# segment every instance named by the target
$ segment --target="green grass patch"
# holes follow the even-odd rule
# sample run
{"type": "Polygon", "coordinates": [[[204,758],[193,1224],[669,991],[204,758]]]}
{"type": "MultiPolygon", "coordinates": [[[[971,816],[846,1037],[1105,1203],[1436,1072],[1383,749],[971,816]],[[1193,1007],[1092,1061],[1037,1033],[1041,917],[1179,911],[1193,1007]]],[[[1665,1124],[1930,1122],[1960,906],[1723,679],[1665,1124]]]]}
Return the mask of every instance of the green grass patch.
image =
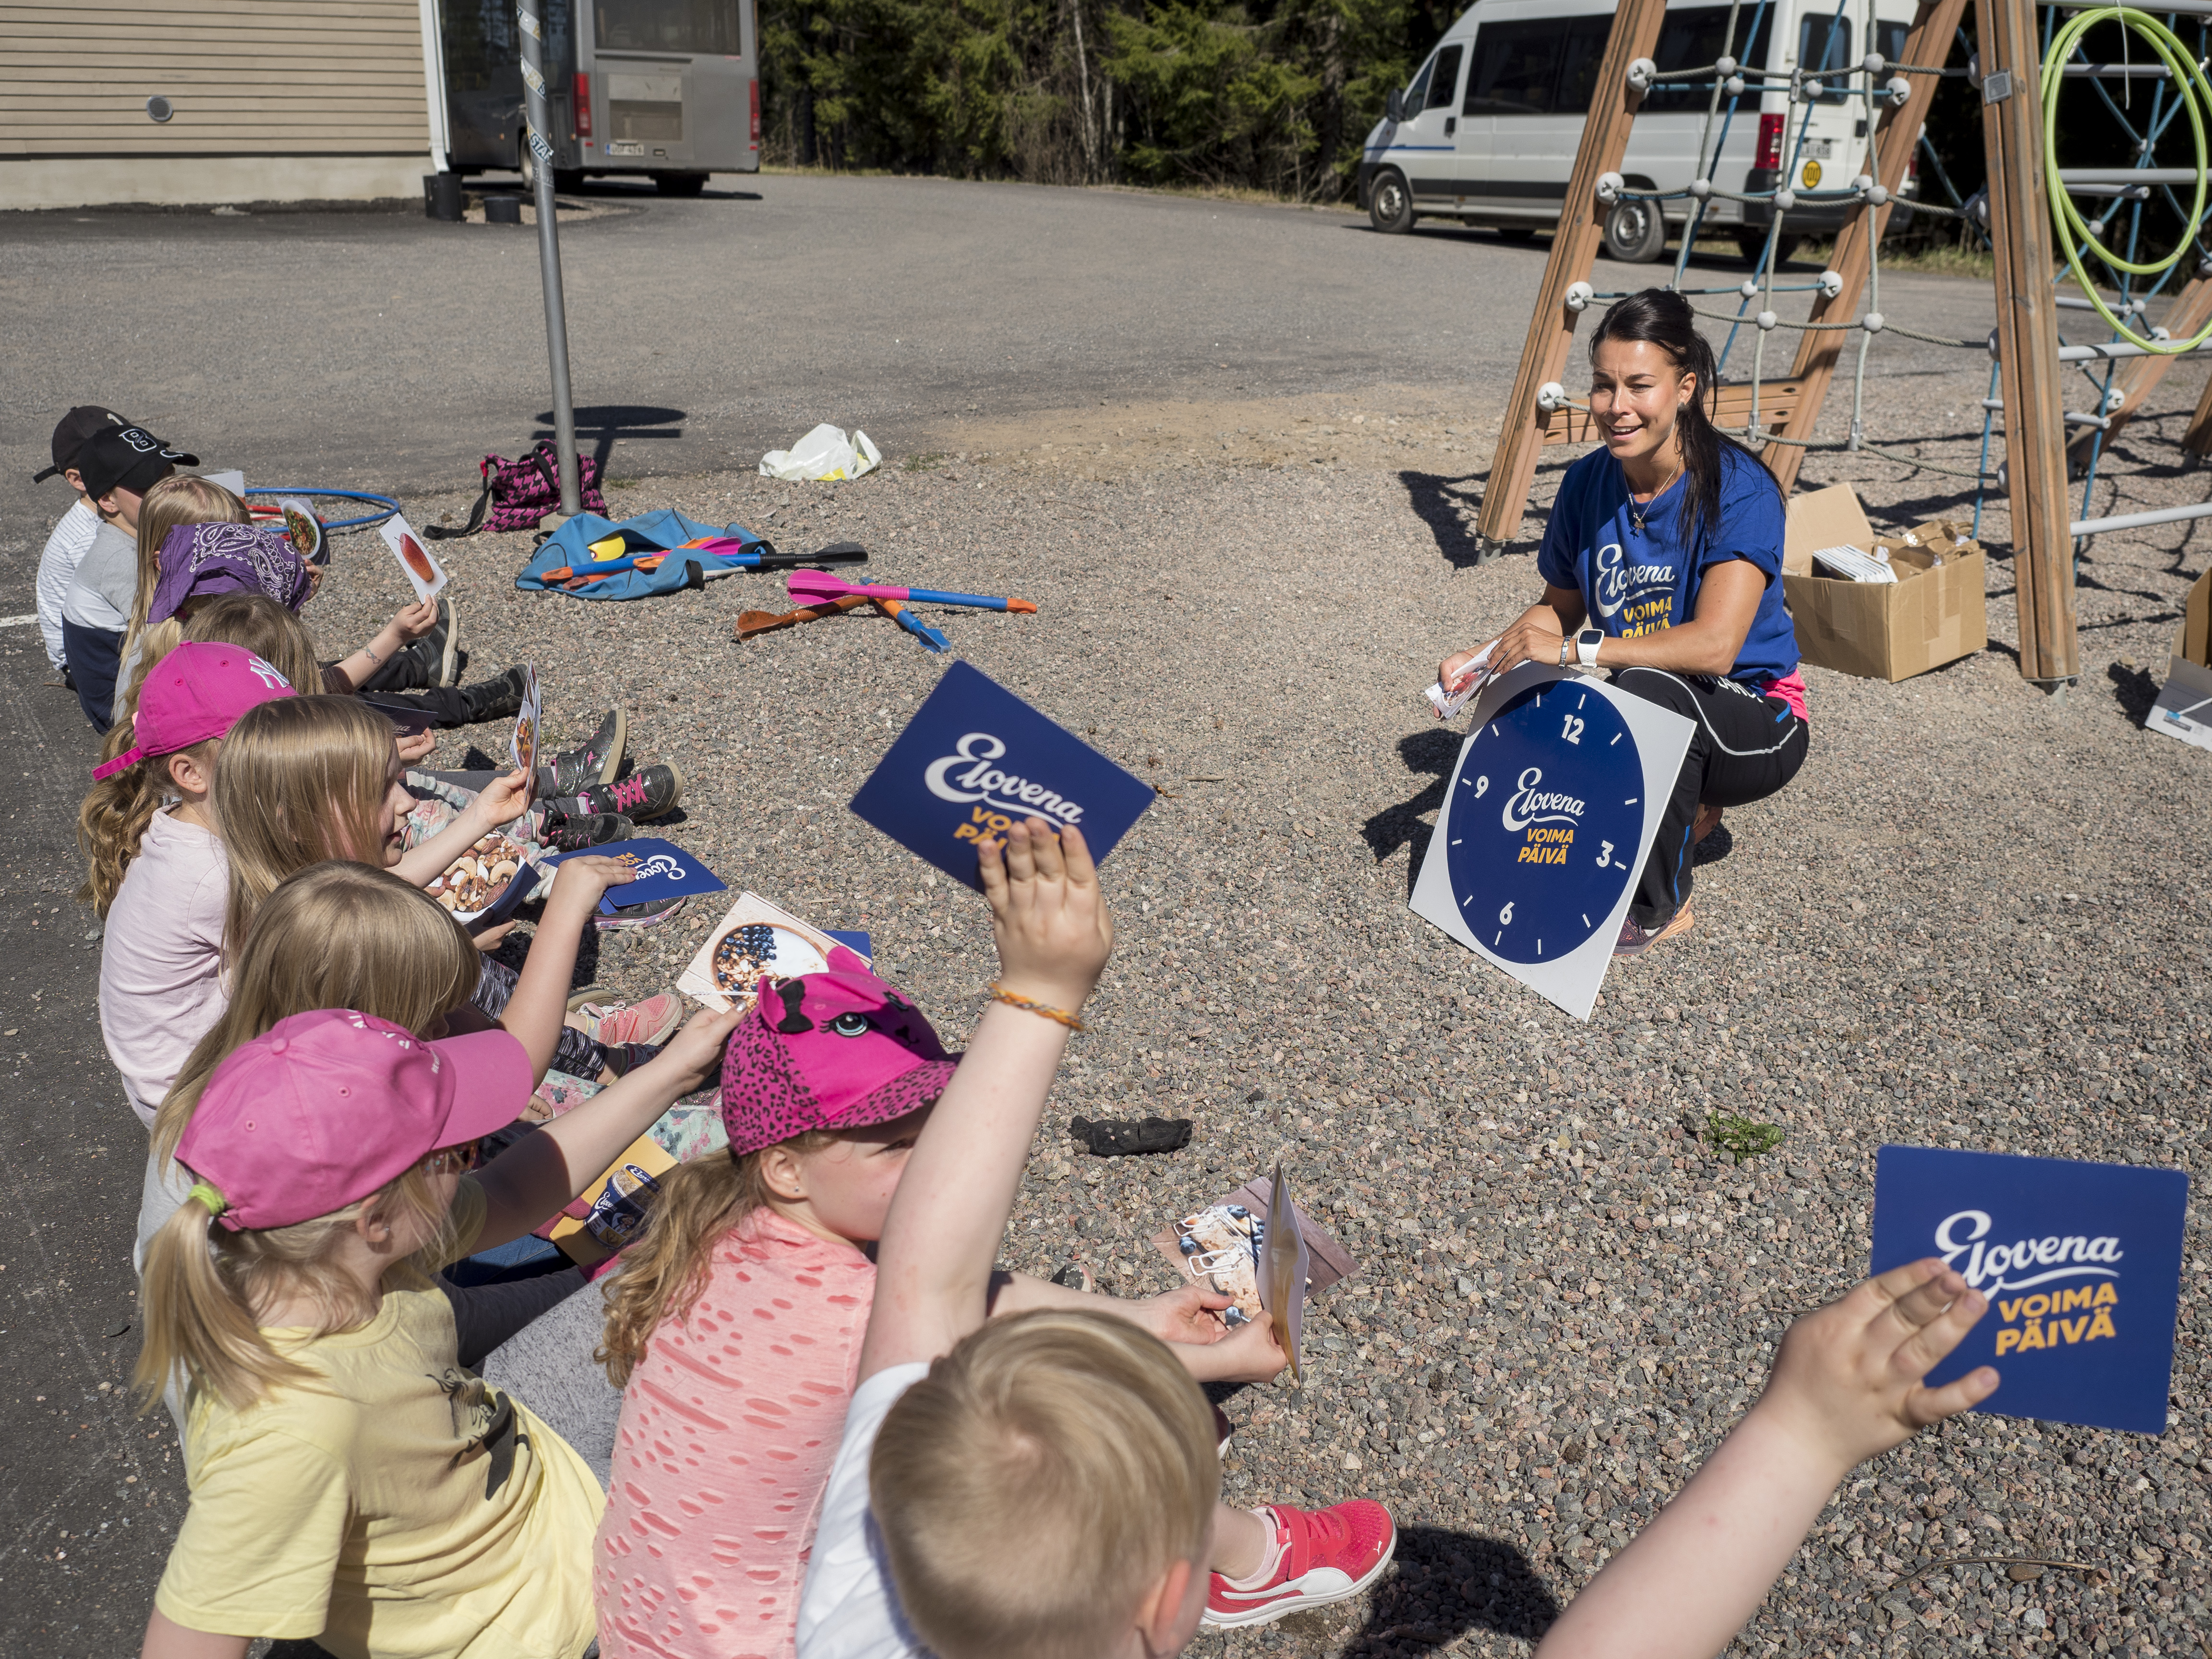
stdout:
{"type": "Polygon", "coordinates": [[[908,454],[901,464],[901,471],[908,472],[921,472],[933,470],[944,465],[950,458],[948,453],[942,452],[926,452],[908,454]]]}
{"type": "Polygon", "coordinates": [[[1702,1137],[1717,1151],[1729,1153],[1739,1167],[1752,1158],[1775,1150],[1784,1139],[1785,1132],[1778,1124],[1759,1121],[1739,1115],[1710,1112],[1702,1137]]]}

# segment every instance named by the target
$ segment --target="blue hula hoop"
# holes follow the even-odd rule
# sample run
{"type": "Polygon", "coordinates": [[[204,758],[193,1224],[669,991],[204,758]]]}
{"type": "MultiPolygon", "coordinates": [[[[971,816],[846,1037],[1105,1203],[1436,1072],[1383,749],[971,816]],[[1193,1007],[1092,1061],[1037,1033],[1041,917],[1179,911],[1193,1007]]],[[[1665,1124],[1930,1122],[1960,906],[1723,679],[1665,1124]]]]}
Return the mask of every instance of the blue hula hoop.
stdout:
{"type": "Polygon", "coordinates": [[[250,488],[242,493],[246,496],[295,496],[312,498],[332,498],[377,503],[381,510],[361,517],[324,523],[322,527],[326,533],[374,526],[403,511],[397,500],[377,494],[343,489],[300,487],[296,488],[250,488]]]}

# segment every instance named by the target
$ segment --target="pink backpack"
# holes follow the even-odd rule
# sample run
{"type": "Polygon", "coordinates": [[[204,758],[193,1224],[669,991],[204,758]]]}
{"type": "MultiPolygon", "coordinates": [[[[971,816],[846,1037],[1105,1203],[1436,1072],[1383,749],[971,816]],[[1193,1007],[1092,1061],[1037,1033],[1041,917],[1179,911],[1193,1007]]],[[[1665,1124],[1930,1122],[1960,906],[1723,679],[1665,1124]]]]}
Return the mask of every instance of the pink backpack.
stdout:
{"type": "MultiPolygon", "coordinates": [[[[561,506],[556,450],[551,441],[542,441],[524,458],[512,461],[495,454],[485,457],[479,468],[484,486],[464,526],[425,526],[422,533],[433,539],[454,538],[487,530],[495,533],[536,529],[543,517],[558,511],[561,506]]],[[[595,457],[579,455],[579,483],[582,510],[605,516],[608,509],[599,487],[600,468],[595,457]]]]}

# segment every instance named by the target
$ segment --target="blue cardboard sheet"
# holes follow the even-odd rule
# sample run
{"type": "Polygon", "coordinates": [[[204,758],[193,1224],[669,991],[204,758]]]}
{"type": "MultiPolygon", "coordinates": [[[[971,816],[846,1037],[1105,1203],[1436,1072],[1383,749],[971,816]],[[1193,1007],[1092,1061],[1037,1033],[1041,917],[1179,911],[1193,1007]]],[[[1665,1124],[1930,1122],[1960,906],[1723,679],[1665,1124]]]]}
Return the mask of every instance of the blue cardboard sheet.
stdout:
{"type": "Polygon", "coordinates": [[[1871,1267],[1875,1273],[1931,1255],[1944,1259],[1990,1300],[1990,1310],[1926,1381],[1938,1387],[1984,1364],[1998,1370],[2001,1385],[1978,1409],[2005,1415],[2156,1434],[2166,1428],[2188,1188],[2184,1170],[1887,1145],[1878,1153],[1871,1267]]]}
{"type": "Polygon", "coordinates": [[[975,844],[1029,816],[1079,828],[1094,860],[1101,863],[1154,799],[1153,788],[965,662],[955,662],[850,802],[851,811],[940,870],[980,891],[975,844]]]}
{"type": "Polygon", "coordinates": [[[638,838],[559,854],[545,860],[555,866],[572,857],[602,856],[614,859],[636,872],[634,881],[608,888],[599,907],[603,914],[672,896],[726,890],[726,884],[690,854],[664,839],[638,838]]]}

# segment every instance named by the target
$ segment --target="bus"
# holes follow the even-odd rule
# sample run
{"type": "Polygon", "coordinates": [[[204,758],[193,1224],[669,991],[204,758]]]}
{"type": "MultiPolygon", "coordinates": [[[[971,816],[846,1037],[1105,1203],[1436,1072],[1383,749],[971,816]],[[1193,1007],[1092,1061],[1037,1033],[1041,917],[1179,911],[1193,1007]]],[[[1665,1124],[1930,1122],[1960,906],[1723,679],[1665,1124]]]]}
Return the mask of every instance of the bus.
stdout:
{"type": "MultiPolygon", "coordinates": [[[[759,167],[761,125],[755,0],[528,0],[539,6],[547,28],[544,57],[556,189],[574,190],[587,176],[644,177],[669,196],[696,196],[712,172],[754,172],[759,167]]],[[[443,169],[459,174],[516,170],[531,180],[536,165],[526,139],[526,98],[515,0],[435,0],[437,50],[432,60],[442,92],[434,115],[443,169]]]]}

